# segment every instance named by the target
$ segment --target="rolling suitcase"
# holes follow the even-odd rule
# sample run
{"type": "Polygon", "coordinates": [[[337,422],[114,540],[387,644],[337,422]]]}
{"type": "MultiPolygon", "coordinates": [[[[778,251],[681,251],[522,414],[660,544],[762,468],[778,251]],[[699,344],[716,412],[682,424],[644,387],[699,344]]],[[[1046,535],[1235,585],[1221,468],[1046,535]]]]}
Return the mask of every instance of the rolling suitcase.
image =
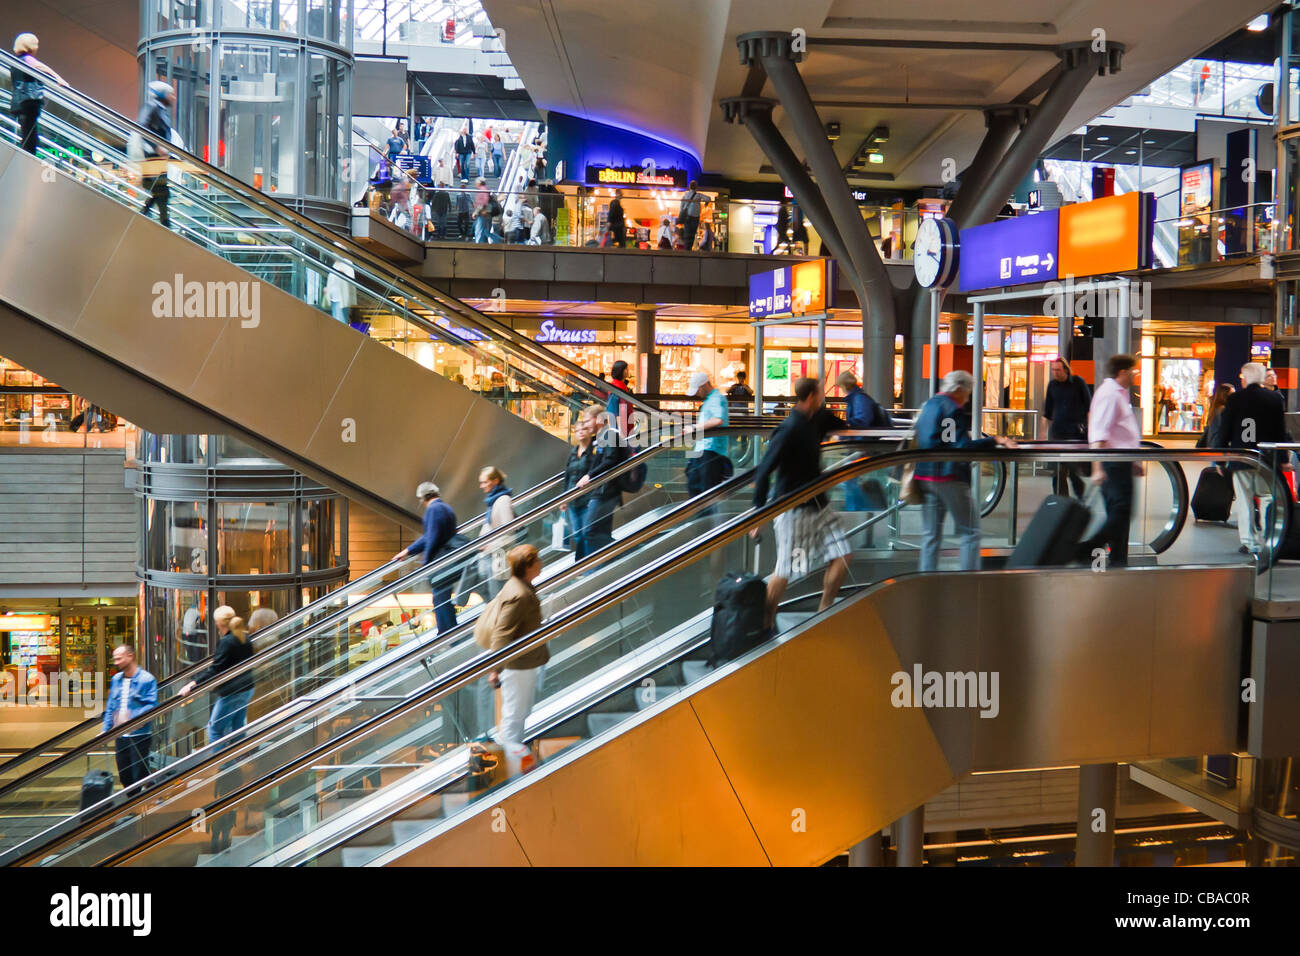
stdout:
{"type": "Polygon", "coordinates": [[[1199,477],[1192,497],[1191,506],[1195,520],[1225,522],[1229,520],[1234,494],[1232,479],[1217,468],[1213,467],[1205,467],[1199,477]]]}
{"type": "Polygon", "coordinates": [[[105,770],[90,770],[83,778],[80,797],[80,809],[84,810],[108,798],[112,794],[114,783],[112,774],[105,770]]]}
{"type": "Polygon", "coordinates": [[[756,575],[742,572],[727,572],[717,585],[708,648],[710,665],[716,667],[737,657],[761,643],[766,637],[765,622],[766,586],[764,580],[756,575]]]}
{"type": "Polygon", "coordinates": [[[1027,527],[1006,564],[1007,569],[1066,565],[1075,558],[1082,538],[1091,518],[1091,511],[1079,501],[1065,496],[1052,495],[1046,498],[1027,527]]]}

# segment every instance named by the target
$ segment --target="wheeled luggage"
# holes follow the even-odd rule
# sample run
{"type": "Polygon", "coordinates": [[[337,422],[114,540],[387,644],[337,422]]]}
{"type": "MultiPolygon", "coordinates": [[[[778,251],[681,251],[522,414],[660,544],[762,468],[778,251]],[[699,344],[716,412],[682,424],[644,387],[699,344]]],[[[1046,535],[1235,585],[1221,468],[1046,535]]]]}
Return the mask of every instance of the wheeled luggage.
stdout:
{"type": "Polygon", "coordinates": [[[1192,497],[1191,505],[1195,520],[1225,522],[1229,520],[1234,497],[1232,478],[1216,467],[1207,467],[1202,470],[1192,497]]]}
{"type": "Polygon", "coordinates": [[[727,572],[717,585],[709,642],[709,663],[715,667],[740,655],[761,643],[766,636],[765,619],[766,586],[763,579],[755,575],[742,572],[727,572]]]}
{"type": "Polygon", "coordinates": [[[1006,568],[1023,568],[1065,565],[1075,558],[1082,538],[1091,518],[1090,509],[1078,501],[1065,496],[1053,495],[1046,498],[1023,533],[1007,563],[1006,568]]]}
{"type": "Polygon", "coordinates": [[[80,797],[80,809],[84,810],[108,798],[112,794],[114,783],[112,774],[106,770],[97,769],[88,771],[83,778],[80,797]]]}

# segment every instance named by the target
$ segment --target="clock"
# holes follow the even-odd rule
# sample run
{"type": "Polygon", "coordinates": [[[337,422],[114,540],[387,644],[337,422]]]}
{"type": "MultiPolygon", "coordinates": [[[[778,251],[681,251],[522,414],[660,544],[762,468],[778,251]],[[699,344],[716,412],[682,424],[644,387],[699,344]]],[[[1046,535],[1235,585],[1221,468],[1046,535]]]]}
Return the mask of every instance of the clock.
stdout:
{"type": "Polygon", "coordinates": [[[957,275],[959,252],[959,246],[957,228],[951,220],[944,218],[929,218],[921,220],[914,240],[913,255],[914,273],[921,287],[948,287],[957,275]]]}

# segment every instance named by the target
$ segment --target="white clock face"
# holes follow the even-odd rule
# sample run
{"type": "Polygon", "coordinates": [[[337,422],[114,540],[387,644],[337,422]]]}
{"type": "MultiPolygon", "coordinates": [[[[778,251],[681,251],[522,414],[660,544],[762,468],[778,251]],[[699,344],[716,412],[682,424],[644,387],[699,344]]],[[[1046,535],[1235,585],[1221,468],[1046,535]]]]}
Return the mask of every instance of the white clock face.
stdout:
{"type": "Polygon", "coordinates": [[[941,231],[935,219],[924,219],[918,226],[913,248],[914,274],[922,287],[932,287],[937,280],[945,253],[941,231]]]}

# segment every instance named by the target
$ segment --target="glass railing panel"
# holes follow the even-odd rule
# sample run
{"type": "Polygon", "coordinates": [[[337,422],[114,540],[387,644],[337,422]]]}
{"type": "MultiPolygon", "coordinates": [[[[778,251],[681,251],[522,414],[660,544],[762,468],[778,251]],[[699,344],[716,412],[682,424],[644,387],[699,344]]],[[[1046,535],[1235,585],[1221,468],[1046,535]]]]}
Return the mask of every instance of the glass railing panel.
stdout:
{"type": "MultiPolygon", "coordinates": [[[[280,709],[328,687],[333,680],[350,679],[377,659],[412,642],[444,643],[437,627],[433,580],[449,595],[460,625],[471,624],[487,600],[494,596],[506,574],[504,557],[509,547],[525,543],[535,545],[555,575],[574,565],[573,539],[565,530],[573,505],[560,501],[543,504],[508,528],[480,540],[462,552],[351,602],[348,612],[308,631],[283,648],[259,656],[248,671],[254,688],[245,709],[248,720],[287,714],[280,709]]],[[[200,687],[187,699],[151,723],[147,745],[150,772],[164,769],[213,745],[213,729],[208,726],[221,682],[210,692],[200,687]]],[[[657,522],[672,524],[672,508],[688,498],[686,488],[649,483],[614,511],[610,534],[614,544],[657,522]]],[[[80,807],[75,773],[68,773],[64,767],[34,780],[7,799],[14,806],[31,802],[33,792],[41,790],[39,817],[46,822],[74,816],[80,807]]],[[[600,583],[630,573],[643,555],[610,561],[597,558],[552,591],[551,601],[565,607],[600,583]]],[[[691,449],[672,445],[649,457],[661,475],[683,470],[691,449]]],[[[650,534],[646,547],[685,541],[700,532],[701,524],[688,522],[659,534],[650,534]]],[[[416,673],[440,674],[461,660],[458,647],[427,656],[416,673]]],[[[743,510],[745,504],[739,495],[731,510],[743,510]]],[[[0,815],[6,811],[6,794],[0,794],[0,815]]],[[[0,832],[0,850],[12,846],[0,832]]],[[[103,740],[106,752],[116,746],[103,740]]]]}

